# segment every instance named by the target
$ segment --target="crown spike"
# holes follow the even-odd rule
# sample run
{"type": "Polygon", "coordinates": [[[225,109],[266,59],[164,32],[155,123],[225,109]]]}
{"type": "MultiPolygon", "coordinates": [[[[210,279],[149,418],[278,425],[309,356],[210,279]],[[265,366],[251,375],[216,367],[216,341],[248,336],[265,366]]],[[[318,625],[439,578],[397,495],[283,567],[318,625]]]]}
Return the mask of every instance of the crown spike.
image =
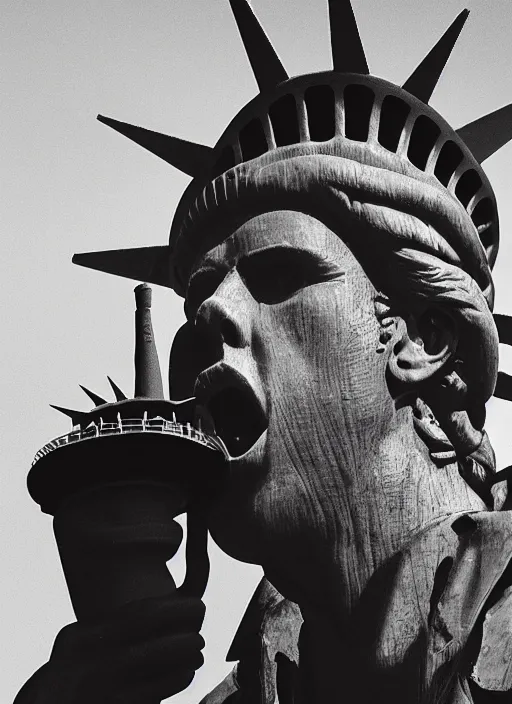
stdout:
{"type": "Polygon", "coordinates": [[[169,245],[101,251],[73,254],[72,263],[88,268],[144,282],[160,285],[166,287],[171,287],[169,272],[169,245]]]}
{"type": "Polygon", "coordinates": [[[464,9],[457,17],[433,48],[427,55],[403,85],[403,89],[414,95],[425,103],[428,103],[457,40],[469,14],[469,10],[464,9]]]}
{"type": "Polygon", "coordinates": [[[246,0],[229,0],[231,8],[260,91],[260,93],[273,88],[278,84],[288,79],[288,75],[268,37],[249,4],[246,0]]]}
{"type": "Polygon", "coordinates": [[[96,392],[91,391],[82,385],[79,385],[80,387],[93,402],[96,407],[109,403],[107,401],[95,393],[96,392]]]}
{"type": "Polygon", "coordinates": [[[96,118],[102,123],[112,128],[186,174],[195,177],[202,175],[211,167],[213,150],[209,147],[156,132],[113,119],[99,114],[96,118]]]}
{"type": "Polygon", "coordinates": [[[124,393],[107,374],[107,378],[112,389],[115,395],[116,401],[120,401],[127,400],[127,396],[124,393]]]}
{"type": "Polygon", "coordinates": [[[512,139],[512,104],[509,104],[458,129],[457,133],[469,148],[475,158],[480,164],[497,151],[509,141],[512,139]]]}
{"type": "Polygon", "coordinates": [[[329,0],[329,14],[332,54],[334,71],[345,73],[349,72],[361,74],[369,74],[369,69],[356,21],[350,0],[329,0]]]}
{"type": "Polygon", "coordinates": [[[90,419],[89,413],[69,409],[55,405],[49,404],[51,408],[56,410],[70,418],[72,422],[73,426],[82,424],[90,419]]]}

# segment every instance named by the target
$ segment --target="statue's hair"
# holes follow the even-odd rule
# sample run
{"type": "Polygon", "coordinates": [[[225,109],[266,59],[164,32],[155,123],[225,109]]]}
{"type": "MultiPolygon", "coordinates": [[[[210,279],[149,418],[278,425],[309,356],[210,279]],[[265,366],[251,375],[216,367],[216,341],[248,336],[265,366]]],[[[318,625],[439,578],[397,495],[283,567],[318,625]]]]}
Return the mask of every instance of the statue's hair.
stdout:
{"type": "Polygon", "coordinates": [[[420,314],[436,309],[451,317],[457,330],[459,342],[456,351],[439,375],[427,381],[412,402],[416,430],[429,449],[432,458],[438,465],[457,461],[460,473],[481,498],[492,507],[500,498],[491,494],[492,477],[496,470],[495,456],[484,428],[486,396],[479,393],[479,389],[494,381],[483,377],[494,373],[483,365],[481,351],[485,347],[489,355],[498,355],[498,347],[494,319],[482,292],[474,280],[462,269],[420,250],[405,248],[389,250],[385,289],[376,298],[376,313],[382,327],[385,341],[392,340],[388,321],[397,315],[405,320],[412,314],[420,314]]]}

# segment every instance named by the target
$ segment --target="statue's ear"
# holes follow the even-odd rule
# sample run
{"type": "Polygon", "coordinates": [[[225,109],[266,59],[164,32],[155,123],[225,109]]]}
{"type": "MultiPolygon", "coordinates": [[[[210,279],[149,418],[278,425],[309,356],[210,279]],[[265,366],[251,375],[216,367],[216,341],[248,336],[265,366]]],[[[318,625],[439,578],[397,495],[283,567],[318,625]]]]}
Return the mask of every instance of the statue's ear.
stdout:
{"type": "Polygon", "coordinates": [[[406,319],[399,319],[397,327],[397,334],[394,338],[394,343],[388,362],[388,371],[392,378],[397,391],[402,393],[412,391],[414,387],[423,383],[440,372],[457,349],[458,341],[457,327],[452,317],[438,309],[429,309],[418,315],[411,315],[406,319]]]}

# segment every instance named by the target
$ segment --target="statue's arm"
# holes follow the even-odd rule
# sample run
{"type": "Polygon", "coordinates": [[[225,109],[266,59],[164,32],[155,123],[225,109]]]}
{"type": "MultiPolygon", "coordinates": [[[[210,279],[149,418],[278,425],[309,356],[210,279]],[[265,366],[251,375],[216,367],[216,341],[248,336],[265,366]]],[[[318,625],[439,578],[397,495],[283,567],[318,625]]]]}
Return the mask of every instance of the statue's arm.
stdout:
{"type": "MultiPolygon", "coordinates": [[[[236,666],[226,677],[226,678],[201,700],[200,704],[243,704],[242,694],[236,680],[236,666]]],[[[48,664],[45,664],[34,673],[21,689],[12,704],[37,704],[37,699],[45,685],[45,680],[48,674],[48,664]]]]}
{"type": "Polygon", "coordinates": [[[118,698],[127,702],[160,701],[186,689],[192,681],[196,670],[203,664],[202,650],[204,642],[200,632],[205,610],[203,602],[198,598],[185,596],[178,590],[169,595],[130,602],[97,620],[77,622],[64,627],[57,636],[48,662],[27,681],[16,697],[15,704],[107,704],[118,698]]]}

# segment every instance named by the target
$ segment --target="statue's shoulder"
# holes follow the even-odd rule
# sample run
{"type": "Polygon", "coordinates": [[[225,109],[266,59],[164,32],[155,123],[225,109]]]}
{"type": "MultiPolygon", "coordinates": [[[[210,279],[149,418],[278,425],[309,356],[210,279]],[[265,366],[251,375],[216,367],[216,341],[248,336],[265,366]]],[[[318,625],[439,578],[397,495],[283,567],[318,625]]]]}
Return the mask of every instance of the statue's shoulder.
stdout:
{"type": "Polygon", "coordinates": [[[476,517],[478,528],[484,540],[485,549],[483,550],[481,574],[484,580],[486,572],[490,574],[488,580],[490,588],[478,617],[476,627],[473,634],[475,654],[471,663],[471,687],[475,704],[506,701],[512,702],[512,511],[505,511],[491,514],[483,520],[480,513],[476,517]]]}
{"type": "Polygon", "coordinates": [[[276,699],[278,677],[281,686],[293,687],[296,677],[299,658],[298,639],[303,620],[298,606],[281,595],[265,577],[259,584],[244,614],[227,656],[228,661],[239,661],[231,673],[211,692],[199,704],[272,704],[276,699]]]}
{"type": "MultiPolygon", "coordinates": [[[[376,572],[363,593],[350,630],[355,650],[365,653],[367,680],[396,679],[396,701],[411,701],[410,696],[400,699],[400,693],[422,690],[425,694],[424,702],[430,704],[486,704],[512,699],[512,511],[492,512],[459,513],[441,518],[415,534],[389,562],[376,572]],[[451,699],[437,689],[440,682],[445,686],[450,679],[451,699]]],[[[228,660],[239,661],[232,672],[200,704],[274,704],[280,685],[292,690],[298,685],[299,635],[303,620],[298,606],[285,598],[264,578],[250,602],[228,654],[228,660]]],[[[362,665],[354,662],[354,672],[362,665]]]]}
{"type": "Polygon", "coordinates": [[[384,568],[375,574],[361,600],[360,620],[354,630],[365,641],[365,622],[373,621],[365,618],[372,605],[378,604],[380,616],[377,629],[373,633],[373,652],[369,655],[377,671],[394,673],[405,691],[408,680],[411,688],[420,684],[427,703],[476,704],[509,700],[506,694],[512,695],[512,511],[487,511],[456,514],[439,520],[417,533],[384,568]],[[451,686],[454,699],[446,698],[446,692],[451,686]]]}

